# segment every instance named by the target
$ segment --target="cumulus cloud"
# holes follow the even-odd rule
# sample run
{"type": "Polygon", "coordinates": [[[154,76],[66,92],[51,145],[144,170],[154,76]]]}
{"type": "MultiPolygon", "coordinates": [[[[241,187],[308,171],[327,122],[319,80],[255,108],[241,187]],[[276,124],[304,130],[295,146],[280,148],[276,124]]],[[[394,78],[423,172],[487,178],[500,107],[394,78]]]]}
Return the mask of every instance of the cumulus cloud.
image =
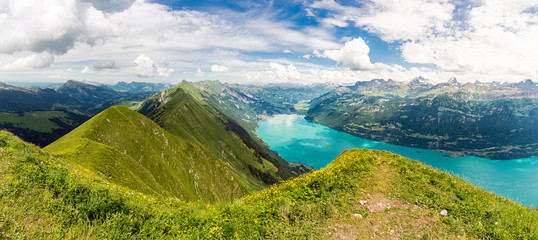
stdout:
{"type": "Polygon", "coordinates": [[[211,66],[211,71],[214,72],[218,72],[222,73],[223,72],[227,72],[230,70],[226,67],[221,65],[215,65],[217,64],[211,66]]]}
{"type": "Polygon", "coordinates": [[[153,59],[141,53],[134,61],[136,65],[134,69],[134,72],[137,76],[142,78],[153,77],[155,72],[157,72],[157,75],[163,77],[169,77],[174,71],[174,69],[168,67],[168,63],[164,62],[164,61],[158,64],[155,63],[153,59]]]}
{"type": "Polygon", "coordinates": [[[81,70],[81,73],[84,74],[88,74],[92,73],[92,71],[89,67],[85,66],[87,67],[83,67],[85,68],[81,70]]]}
{"type": "Polygon", "coordinates": [[[327,58],[343,64],[353,70],[380,70],[386,67],[386,65],[381,63],[371,63],[369,56],[370,49],[363,39],[359,37],[350,41],[346,42],[344,46],[340,49],[330,50],[326,50],[321,53],[316,50],[313,54],[319,57],[327,58]]]}
{"type": "Polygon", "coordinates": [[[154,61],[146,55],[140,54],[134,61],[136,65],[134,69],[134,73],[139,77],[152,77],[154,74],[154,61]]]}
{"type": "Polygon", "coordinates": [[[481,82],[500,76],[506,77],[505,81],[519,81],[526,78],[538,79],[538,46],[535,41],[538,37],[538,18],[535,13],[538,8],[538,2],[530,0],[512,1],[502,1],[498,0],[486,1],[414,0],[407,1],[402,5],[400,1],[370,0],[364,2],[361,7],[345,6],[333,0],[320,0],[310,4],[311,11],[320,10],[328,10],[333,14],[327,14],[328,18],[352,23],[361,28],[380,37],[384,41],[401,43],[402,58],[411,63],[434,64],[442,71],[464,73],[469,76],[482,77],[481,82]]]}
{"type": "MultiPolygon", "coordinates": [[[[292,46],[296,49],[320,49],[337,46],[330,33],[319,31],[310,31],[296,30],[292,24],[285,22],[276,22],[265,16],[254,16],[246,14],[242,17],[235,17],[231,20],[205,12],[188,10],[174,10],[164,5],[142,0],[49,0],[42,1],[25,0],[3,0],[0,4],[0,62],[11,62],[14,55],[48,53],[57,57],[64,57],[69,60],[78,61],[90,59],[102,59],[113,53],[119,64],[127,64],[141,52],[159,52],[159,57],[163,58],[178,57],[178,52],[209,51],[220,49],[236,56],[243,51],[272,51],[292,46]]],[[[158,72],[164,75],[171,73],[170,68],[162,68],[158,72]]]]}
{"type": "Polygon", "coordinates": [[[72,49],[77,42],[83,42],[93,44],[97,39],[105,37],[101,35],[109,33],[101,30],[104,26],[97,25],[104,21],[105,16],[99,11],[87,4],[71,0],[38,1],[26,0],[7,0],[6,4],[0,5],[0,53],[13,53],[25,51],[29,51],[39,53],[46,51],[55,55],[61,55],[72,49]]]}
{"type": "Polygon", "coordinates": [[[298,80],[301,76],[297,69],[293,64],[289,64],[287,67],[283,65],[274,62],[270,62],[270,66],[272,70],[270,73],[275,75],[274,78],[279,80],[278,81],[286,82],[296,80],[298,80]]]}
{"type": "Polygon", "coordinates": [[[458,21],[460,26],[436,35],[431,35],[423,39],[407,42],[402,45],[402,55],[407,61],[415,63],[432,63],[437,65],[441,70],[459,72],[488,72],[492,75],[511,74],[513,78],[538,78],[538,47],[535,42],[538,37],[538,18],[533,9],[538,8],[538,3],[534,1],[486,1],[482,4],[465,10],[466,18],[458,21]]]}
{"type": "Polygon", "coordinates": [[[205,75],[205,71],[204,73],[200,68],[197,68],[197,70],[195,74],[195,76],[199,76],[198,77],[205,75]]]}
{"type": "Polygon", "coordinates": [[[161,64],[156,66],[156,70],[158,74],[158,76],[167,77],[169,77],[175,70],[173,68],[169,68],[167,64],[161,64]]]}

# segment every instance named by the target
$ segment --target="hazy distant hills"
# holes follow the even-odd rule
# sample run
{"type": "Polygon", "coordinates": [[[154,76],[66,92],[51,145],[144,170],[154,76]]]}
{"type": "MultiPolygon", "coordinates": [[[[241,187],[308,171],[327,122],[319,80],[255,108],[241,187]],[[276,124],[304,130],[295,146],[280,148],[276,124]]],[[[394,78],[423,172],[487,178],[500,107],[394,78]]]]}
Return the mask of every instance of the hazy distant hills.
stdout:
{"type": "Polygon", "coordinates": [[[45,89],[25,87],[16,87],[4,83],[0,83],[0,112],[20,112],[36,110],[52,110],[60,108],[65,108],[71,105],[77,104],[76,101],[66,94],[59,93],[52,89],[45,89]]]}
{"type": "Polygon", "coordinates": [[[155,93],[172,87],[176,84],[166,83],[160,83],[138,82],[132,82],[128,83],[123,81],[121,81],[113,85],[109,85],[111,89],[112,89],[118,92],[135,93],[155,93]]]}
{"type": "Polygon", "coordinates": [[[89,112],[95,114],[113,105],[120,105],[129,103],[140,102],[152,94],[163,90],[172,86],[172,84],[135,82],[128,83],[124,82],[120,82],[114,85],[108,85],[87,81],[81,81],[69,80],[56,89],[48,88],[26,87],[18,87],[10,85],[4,83],[0,83],[0,112],[15,112],[34,111],[74,109],[89,112]]]}
{"type": "MultiPolygon", "coordinates": [[[[159,91],[169,84],[137,83],[129,83],[121,82],[115,85],[118,91],[107,85],[92,82],[68,80],[56,90],[51,88],[19,87],[0,83],[0,128],[8,130],[26,140],[43,147],[69,132],[94,115],[111,106],[118,105],[123,105],[133,108],[152,94],[159,91]]],[[[38,86],[49,86],[44,84],[38,86]]]]}
{"type": "Polygon", "coordinates": [[[91,114],[96,114],[111,106],[122,105],[129,107],[133,109],[137,108],[139,103],[143,101],[152,94],[161,91],[172,84],[143,83],[141,82],[134,82],[128,83],[124,82],[120,82],[115,85],[107,85],[93,82],[69,80],[57,90],[60,93],[66,94],[68,95],[80,103],[80,105],[77,109],[87,112],[91,114]]]}
{"type": "Polygon", "coordinates": [[[105,85],[97,83],[86,81],[81,81],[69,80],[59,88],[58,88],[57,92],[62,93],[68,95],[73,98],[85,103],[96,103],[105,101],[122,96],[125,94],[120,94],[111,88],[105,85]]]}
{"type": "Polygon", "coordinates": [[[339,88],[313,100],[307,114],[307,118],[313,121],[360,137],[407,146],[448,151],[456,155],[474,155],[497,159],[506,159],[528,157],[538,155],[538,94],[535,83],[529,80],[516,84],[504,84],[499,86],[469,83],[461,84],[455,78],[446,83],[430,84],[421,79],[407,83],[398,82],[390,80],[375,79],[367,82],[358,82],[354,85],[339,88]]]}

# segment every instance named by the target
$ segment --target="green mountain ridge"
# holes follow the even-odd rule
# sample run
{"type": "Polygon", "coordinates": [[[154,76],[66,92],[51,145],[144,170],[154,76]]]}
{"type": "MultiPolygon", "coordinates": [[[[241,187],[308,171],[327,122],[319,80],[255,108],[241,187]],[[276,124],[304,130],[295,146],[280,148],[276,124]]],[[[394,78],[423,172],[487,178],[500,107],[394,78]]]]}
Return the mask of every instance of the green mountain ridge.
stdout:
{"type": "Polygon", "coordinates": [[[268,153],[268,149],[264,149],[252,139],[250,134],[231,118],[205,102],[200,93],[189,83],[185,81],[175,87],[164,91],[151,97],[142,104],[139,111],[146,115],[167,131],[180,137],[202,145],[227,165],[242,184],[250,191],[262,189],[268,185],[296,176],[311,169],[298,164],[289,164],[282,159],[275,157],[276,153],[268,153]]]}
{"type": "Polygon", "coordinates": [[[49,152],[62,155],[69,162],[89,171],[103,180],[138,191],[148,194],[177,198],[189,201],[201,201],[205,202],[230,201],[245,194],[245,190],[235,179],[222,162],[201,146],[173,135],[162,129],[151,120],[142,115],[122,106],[116,106],[108,109],[97,115],[68,134],[43,149],[49,152]]]}
{"type": "Polygon", "coordinates": [[[69,163],[60,155],[52,155],[30,144],[25,143],[9,133],[0,130],[0,174],[3,179],[0,189],[0,238],[55,239],[262,239],[340,239],[348,238],[419,239],[538,239],[538,211],[527,208],[473,186],[458,178],[433,169],[423,164],[386,152],[370,150],[347,150],[325,168],[273,186],[229,203],[211,204],[186,202],[162,196],[152,196],[130,191],[80,173],[80,169],[69,163]]]}

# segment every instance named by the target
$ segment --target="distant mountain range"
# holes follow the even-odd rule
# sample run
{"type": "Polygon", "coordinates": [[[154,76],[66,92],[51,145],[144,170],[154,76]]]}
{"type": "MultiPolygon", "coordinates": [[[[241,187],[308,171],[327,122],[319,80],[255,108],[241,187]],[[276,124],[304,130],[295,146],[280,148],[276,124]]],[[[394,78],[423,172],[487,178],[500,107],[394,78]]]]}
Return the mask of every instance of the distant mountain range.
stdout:
{"type": "Polygon", "coordinates": [[[68,106],[77,104],[76,101],[66,94],[59,93],[52,89],[45,89],[25,87],[17,87],[5,84],[6,83],[0,83],[0,112],[20,112],[36,110],[52,110],[68,106]]]}
{"type": "Polygon", "coordinates": [[[176,84],[166,83],[160,83],[138,82],[132,82],[128,83],[123,81],[121,81],[113,85],[108,85],[112,89],[118,92],[135,93],[155,93],[172,87],[176,84]]]}
{"type": "Polygon", "coordinates": [[[538,155],[538,94],[535,83],[529,80],[515,84],[490,85],[486,84],[460,83],[455,79],[434,85],[418,78],[408,83],[377,79],[357,83],[351,86],[341,87],[312,101],[306,117],[310,120],[360,137],[407,146],[445,151],[458,155],[473,155],[496,159],[507,159],[528,157],[538,155]]]}
{"type": "Polygon", "coordinates": [[[236,239],[341,239],[349,236],[371,238],[419,237],[448,239],[461,238],[537,239],[538,215],[536,211],[471,185],[462,180],[417,162],[384,151],[366,150],[346,150],[329,165],[318,171],[301,164],[286,162],[255,134],[256,122],[275,114],[307,112],[308,119],[360,136],[400,144],[448,151],[454,154],[470,154],[501,159],[535,154],[538,122],[538,97],[532,81],[516,86],[487,86],[482,84],[460,83],[455,79],[438,85],[418,78],[408,83],[378,79],[335,88],[329,85],[303,86],[282,85],[256,86],[225,84],[218,81],[184,82],[153,94],[149,93],[160,87],[120,86],[122,90],[94,83],[69,81],[56,91],[0,85],[12,98],[13,107],[26,107],[21,96],[43,98],[43,111],[0,112],[1,120],[15,126],[45,132],[60,126],[76,128],[42,149],[24,142],[8,132],[0,131],[0,210],[0,238],[51,238],[236,239]],[[57,110],[68,102],[71,110],[57,110]],[[67,102],[57,101],[57,96],[65,97],[67,102]],[[125,106],[109,106],[118,102],[125,106]]]}
{"type": "MultiPolygon", "coordinates": [[[[110,86],[93,82],[69,80],[55,90],[51,88],[21,87],[0,83],[0,127],[16,134],[25,140],[44,147],[72,130],[94,115],[111,106],[118,105],[123,105],[134,108],[152,94],[161,91],[170,85],[166,84],[144,83],[134,82],[130,83],[120,82],[114,86],[110,86]]],[[[44,87],[45,83],[37,85],[44,87]]],[[[33,85],[28,83],[25,85],[33,85]]]]}

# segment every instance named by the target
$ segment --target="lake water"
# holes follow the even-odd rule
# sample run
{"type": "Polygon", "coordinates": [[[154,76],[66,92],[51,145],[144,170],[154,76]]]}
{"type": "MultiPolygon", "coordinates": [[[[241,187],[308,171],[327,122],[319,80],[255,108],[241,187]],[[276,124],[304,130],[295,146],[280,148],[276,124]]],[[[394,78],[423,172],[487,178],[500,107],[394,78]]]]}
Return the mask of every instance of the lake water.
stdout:
{"type": "Polygon", "coordinates": [[[538,206],[538,157],[510,160],[491,160],[474,156],[460,157],[447,157],[445,153],[415,148],[401,146],[369,140],[343,133],[324,126],[306,121],[302,115],[277,115],[270,119],[259,122],[260,127],[257,132],[272,149],[280,154],[286,161],[303,163],[319,169],[327,165],[339,155],[344,149],[363,148],[385,150],[416,160],[465,179],[475,185],[504,196],[528,206],[538,206]]]}

